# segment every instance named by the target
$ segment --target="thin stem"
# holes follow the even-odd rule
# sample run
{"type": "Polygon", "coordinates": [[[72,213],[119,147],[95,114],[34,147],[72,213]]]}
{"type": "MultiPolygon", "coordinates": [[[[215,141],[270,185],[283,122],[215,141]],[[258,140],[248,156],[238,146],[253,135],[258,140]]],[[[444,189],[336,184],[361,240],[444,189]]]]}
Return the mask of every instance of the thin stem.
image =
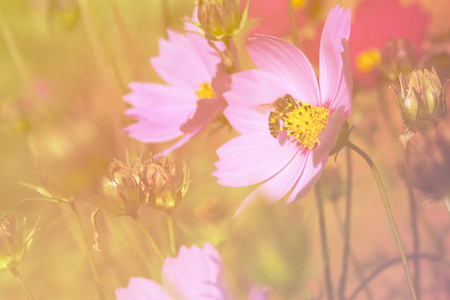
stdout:
{"type": "Polygon", "coordinates": [[[167,33],[167,28],[171,27],[170,26],[170,17],[168,5],[168,0],[162,0],[160,1],[161,5],[163,19],[164,33],[166,39],[168,38],[167,33]]]}
{"type": "MultiPolygon", "coordinates": [[[[411,214],[411,225],[413,237],[413,254],[417,256],[420,251],[420,242],[418,228],[417,206],[415,197],[411,187],[407,185],[410,204],[411,214]]],[[[417,258],[414,262],[414,283],[416,290],[418,299],[421,299],[421,295],[420,272],[420,262],[417,258]]]]}
{"type": "MultiPolygon", "coordinates": [[[[391,266],[401,262],[403,261],[403,258],[399,257],[396,258],[391,260],[382,265],[376,269],[365,279],[363,281],[356,289],[348,299],[349,300],[353,300],[364,287],[377,276],[391,266]]],[[[407,255],[408,260],[409,259],[413,259],[417,260],[422,259],[427,259],[431,261],[442,264],[450,268],[450,265],[437,256],[425,253],[421,253],[423,254],[413,255],[407,255]]]]}
{"type": "Polygon", "coordinates": [[[291,25],[292,37],[293,44],[298,48],[299,46],[299,42],[298,31],[295,17],[295,13],[294,6],[292,0],[287,0],[288,4],[290,21],[291,25]]]}
{"type": "Polygon", "coordinates": [[[73,202],[69,202],[69,205],[75,217],[76,223],[82,238],[82,243],[88,259],[92,274],[93,274],[96,288],[100,299],[105,299],[101,287],[97,268],[95,264],[93,256],[87,238],[83,229],[79,215],[77,210],[76,207],[73,202]]]}
{"type": "Polygon", "coordinates": [[[0,7],[0,31],[4,39],[7,48],[11,56],[14,65],[25,86],[29,91],[28,91],[33,102],[37,106],[38,102],[33,92],[32,87],[31,77],[26,67],[22,56],[19,51],[15,40],[8,25],[1,6],[0,7]]]}
{"type": "Polygon", "coordinates": [[[320,186],[318,182],[315,186],[316,197],[319,216],[320,233],[322,246],[322,252],[324,264],[324,269],[326,288],[327,295],[329,300],[333,300],[332,290],[331,275],[329,263],[330,262],[326,234],[325,219],[324,214],[323,201],[322,196],[320,192],[320,186]]]}
{"type": "Polygon", "coordinates": [[[17,268],[13,267],[15,268],[10,269],[11,272],[20,285],[26,296],[28,300],[34,300],[35,298],[31,292],[29,288],[25,282],[23,278],[17,269],[17,268]]]}
{"type": "Polygon", "coordinates": [[[231,46],[231,39],[225,39],[224,42],[226,46],[228,56],[230,59],[232,63],[232,65],[231,69],[234,74],[237,70],[237,61],[236,61],[234,56],[233,53],[231,46]]]}
{"type": "Polygon", "coordinates": [[[345,299],[345,291],[347,275],[348,263],[348,259],[350,251],[350,234],[351,200],[351,190],[352,186],[351,181],[352,174],[351,155],[350,149],[347,149],[346,154],[346,159],[347,163],[346,165],[347,171],[347,175],[346,182],[347,180],[346,189],[346,211],[344,227],[343,226],[344,240],[343,252],[342,263],[342,270],[339,287],[339,299],[345,299]]]}
{"type": "Polygon", "coordinates": [[[154,241],[150,233],[144,225],[141,220],[137,215],[134,219],[133,217],[133,219],[146,237],[151,246],[161,260],[162,262],[165,259],[156,243],[154,241]]]}
{"type": "Polygon", "coordinates": [[[417,300],[417,298],[408,263],[402,241],[395,222],[385,190],[379,173],[375,165],[370,157],[360,148],[349,141],[347,143],[347,147],[353,150],[361,156],[368,164],[372,171],[379,189],[390,225],[395,237],[396,242],[402,259],[404,270],[412,298],[415,300],[417,300]]]}
{"type": "Polygon", "coordinates": [[[127,57],[132,68],[134,75],[134,80],[143,80],[143,75],[138,63],[133,47],[126,29],[125,25],[121,16],[119,8],[118,8],[116,0],[109,0],[110,5],[113,12],[114,18],[119,31],[124,46],[127,53],[127,57]]]}
{"type": "Polygon", "coordinates": [[[167,219],[168,225],[169,235],[171,250],[172,255],[175,256],[177,252],[176,245],[174,229],[174,225],[173,218],[171,213],[167,213],[167,219]]]}

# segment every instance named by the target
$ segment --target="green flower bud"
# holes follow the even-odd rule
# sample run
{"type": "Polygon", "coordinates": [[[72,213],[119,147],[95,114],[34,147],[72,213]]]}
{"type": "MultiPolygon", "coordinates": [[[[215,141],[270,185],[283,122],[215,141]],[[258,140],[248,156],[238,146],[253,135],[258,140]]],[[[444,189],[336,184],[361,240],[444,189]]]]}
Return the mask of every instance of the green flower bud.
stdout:
{"type": "Polygon", "coordinates": [[[23,226],[17,227],[16,224],[16,219],[14,214],[6,212],[1,212],[0,215],[0,270],[8,270],[14,268],[21,262],[23,258],[26,253],[28,247],[36,230],[37,222],[36,224],[25,241],[23,239],[23,226]]]}
{"type": "Polygon", "coordinates": [[[444,96],[445,91],[433,67],[432,73],[425,69],[412,72],[406,75],[400,74],[399,78],[401,89],[400,91],[394,88],[398,99],[397,103],[401,111],[402,119],[405,124],[410,130],[415,131],[425,130],[430,125],[437,125],[446,115],[447,109],[444,96]]]}
{"type": "Polygon", "coordinates": [[[233,34],[240,26],[240,18],[241,14],[238,6],[234,0],[201,0],[199,3],[199,7],[198,18],[201,25],[203,27],[208,38],[215,40],[222,40],[222,37],[227,36],[233,36],[233,34]]]}
{"type": "Polygon", "coordinates": [[[140,203],[139,182],[138,170],[135,168],[133,169],[124,165],[119,160],[114,160],[109,167],[109,172],[108,176],[104,176],[101,181],[100,189],[103,197],[99,201],[99,205],[110,212],[114,216],[122,216],[127,215],[133,217],[135,217],[137,213],[137,209],[140,203]]]}
{"type": "Polygon", "coordinates": [[[184,176],[183,183],[179,187],[175,165],[166,158],[162,157],[155,161],[151,160],[142,163],[141,184],[144,191],[146,204],[153,208],[164,211],[169,212],[179,204],[187,191],[188,181],[188,173],[186,167],[184,170],[184,176]]]}

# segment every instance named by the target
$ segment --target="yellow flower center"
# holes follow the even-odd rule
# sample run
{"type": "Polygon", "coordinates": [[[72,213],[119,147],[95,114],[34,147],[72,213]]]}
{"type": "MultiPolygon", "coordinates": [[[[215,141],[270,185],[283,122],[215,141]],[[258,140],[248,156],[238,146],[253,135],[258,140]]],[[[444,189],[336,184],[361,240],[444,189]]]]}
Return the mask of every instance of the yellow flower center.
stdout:
{"type": "Polygon", "coordinates": [[[296,138],[303,147],[311,150],[319,141],[319,134],[325,129],[329,115],[329,109],[322,107],[317,107],[299,102],[299,105],[286,113],[280,113],[280,115],[283,119],[285,126],[280,130],[285,130],[289,136],[296,138]]]}
{"type": "Polygon", "coordinates": [[[360,71],[365,73],[373,70],[373,68],[381,62],[381,55],[377,48],[370,48],[372,49],[367,49],[367,50],[360,53],[357,57],[357,66],[360,71]]]}
{"type": "Polygon", "coordinates": [[[294,7],[298,8],[302,6],[304,4],[305,0],[292,0],[293,4],[294,7]]]}
{"type": "Polygon", "coordinates": [[[215,94],[210,83],[208,82],[204,82],[200,84],[199,83],[199,87],[195,92],[197,95],[197,100],[199,100],[205,98],[214,98],[215,96],[215,94]]]}

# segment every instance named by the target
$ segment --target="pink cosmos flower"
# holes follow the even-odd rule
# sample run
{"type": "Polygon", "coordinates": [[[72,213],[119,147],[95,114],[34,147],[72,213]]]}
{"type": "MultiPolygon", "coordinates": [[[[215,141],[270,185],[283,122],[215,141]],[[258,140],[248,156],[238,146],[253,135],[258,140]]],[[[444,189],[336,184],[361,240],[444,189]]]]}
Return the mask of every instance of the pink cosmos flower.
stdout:
{"type": "MultiPolygon", "coordinates": [[[[229,77],[221,67],[219,55],[208,45],[206,40],[197,34],[191,33],[183,34],[168,30],[168,40],[159,40],[160,55],[151,59],[151,64],[160,76],[168,84],[134,82],[130,84],[132,92],[124,97],[124,100],[133,105],[126,113],[139,121],[125,129],[131,137],[146,143],[164,142],[180,138],[175,144],[161,154],[166,155],[171,151],[179,147],[188,141],[221,113],[226,104],[222,96],[229,83],[229,77]]],[[[197,31],[193,25],[185,22],[185,29],[191,31],[197,31]]],[[[196,20],[195,12],[193,20],[196,20]]]]}
{"type": "Polygon", "coordinates": [[[230,123],[241,135],[233,139],[217,150],[219,160],[214,164],[218,169],[212,174],[217,177],[220,184],[233,187],[247,186],[262,182],[244,201],[240,207],[238,213],[251,202],[260,196],[271,202],[278,201],[292,189],[286,203],[290,203],[303,197],[319,179],[322,169],[328,158],[329,151],[334,147],[341,125],[348,118],[351,108],[352,78],[350,58],[346,44],[350,34],[350,11],[338,5],[330,10],[322,34],[320,50],[320,75],[318,84],[314,71],[310,63],[300,50],[286,41],[273,37],[260,35],[252,40],[252,45],[248,47],[249,54],[258,69],[244,71],[233,75],[231,89],[224,95],[229,105],[224,112],[230,123]],[[269,116],[272,117],[279,98],[288,94],[301,103],[293,106],[279,121],[284,128],[275,139],[271,134],[269,116]]]}
{"type": "MultiPolygon", "coordinates": [[[[130,278],[129,284],[127,288],[116,288],[116,300],[146,300],[150,299],[167,300],[197,300],[208,299],[223,300],[230,299],[221,280],[221,275],[223,264],[222,259],[219,254],[211,244],[205,243],[202,249],[195,246],[189,248],[181,247],[180,251],[177,257],[173,258],[166,258],[162,270],[162,285],[150,280],[143,278],[130,278]]],[[[254,300],[265,300],[268,292],[261,288],[258,288],[251,291],[249,295],[249,299],[254,300]]]]}

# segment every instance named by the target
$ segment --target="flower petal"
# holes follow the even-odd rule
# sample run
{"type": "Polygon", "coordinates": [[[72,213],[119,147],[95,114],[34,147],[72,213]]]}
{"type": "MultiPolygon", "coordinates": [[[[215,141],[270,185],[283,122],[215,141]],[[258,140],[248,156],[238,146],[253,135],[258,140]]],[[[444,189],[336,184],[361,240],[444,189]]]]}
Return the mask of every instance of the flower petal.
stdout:
{"type": "Polygon", "coordinates": [[[236,212],[235,217],[239,215],[242,211],[254,201],[260,199],[264,199],[270,203],[273,203],[280,200],[284,196],[285,196],[298,180],[301,175],[298,170],[303,170],[306,162],[308,151],[303,149],[299,151],[285,167],[279,172],[265,181],[248,196],[246,198],[242,203],[236,212]]]}
{"type": "Polygon", "coordinates": [[[160,285],[153,281],[144,278],[132,277],[129,281],[128,288],[116,288],[115,292],[116,296],[116,300],[145,300],[152,299],[171,300],[171,299],[160,285]]]}
{"type": "Polygon", "coordinates": [[[271,177],[277,173],[289,163],[298,150],[297,142],[290,143],[286,143],[282,146],[277,139],[272,138],[267,128],[267,132],[262,132],[249,135],[242,135],[234,138],[218,149],[217,152],[219,159],[215,164],[217,169],[212,175],[218,178],[218,183],[225,186],[238,187],[246,186],[258,183],[271,177]]]}
{"type": "Polygon", "coordinates": [[[269,36],[258,35],[252,40],[252,45],[248,47],[248,52],[256,66],[260,69],[268,72],[286,82],[289,88],[284,94],[289,93],[295,98],[305,103],[309,103],[315,106],[319,106],[319,90],[317,80],[313,69],[310,63],[303,53],[296,47],[288,42],[281,39],[269,36]]]}
{"type": "Polygon", "coordinates": [[[199,84],[206,82],[210,82],[214,75],[216,65],[220,60],[216,52],[210,47],[205,39],[193,33],[187,33],[186,35],[168,30],[169,41],[161,39],[159,43],[159,56],[152,58],[151,61],[153,67],[164,81],[170,85],[174,86],[190,88],[195,90],[199,84]]]}
{"type": "Polygon", "coordinates": [[[259,286],[255,286],[254,288],[253,286],[248,295],[248,299],[251,300],[264,300],[268,299],[270,291],[270,289],[266,287],[259,286]]]}
{"type": "Polygon", "coordinates": [[[344,8],[338,5],[334,8],[331,8],[325,23],[322,34],[320,46],[320,78],[321,100],[322,105],[328,107],[331,102],[336,98],[341,84],[341,79],[343,71],[343,66],[342,53],[344,50],[342,43],[342,39],[348,40],[350,34],[351,18],[351,13],[350,9],[344,11],[344,8]]]}
{"type": "Polygon", "coordinates": [[[183,133],[180,131],[179,126],[171,126],[173,125],[167,122],[163,124],[157,121],[141,120],[139,122],[131,125],[126,128],[125,129],[129,136],[138,140],[142,142],[161,142],[168,141],[175,138],[180,137],[183,133]]]}
{"type": "Polygon", "coordinates": [[[247,70],[230,76],[232,81],[230,90],[223,95],[228,103],[228,107],[225,109],[224,113],[231,125],[241,134],[252,133],[264,131],[268,130],[268,117],[269,113],[273,108],[272,104],[280,97],[284,96],[289,88],[286,83],[280,80],[271,73],[259,70],[247,70]]]}
{"type": "Polygon", "coordinates": [[[153,83],[132,82],[129,86],[131,88],[132,92],[124,96],[124,100],[136,107],[153,107],[156,105],[163,105],[166,107],[177,106],[195,108],[196,98],[195,90],[173,87],[165,85],[153,83]]]}
{"type": "Polygon", "coordinates": [[[173,299],[194,300],[210,299],[225,300],[226,298],[225,292],[220,280],[223,262],[219,254],[210,243],[205,243],[202,249],[194,245],[189,249],[182,246],[176,258],[167,257],[165,261],[162,270],[162,280],[164,289],[171,295],[173,299]]]}

